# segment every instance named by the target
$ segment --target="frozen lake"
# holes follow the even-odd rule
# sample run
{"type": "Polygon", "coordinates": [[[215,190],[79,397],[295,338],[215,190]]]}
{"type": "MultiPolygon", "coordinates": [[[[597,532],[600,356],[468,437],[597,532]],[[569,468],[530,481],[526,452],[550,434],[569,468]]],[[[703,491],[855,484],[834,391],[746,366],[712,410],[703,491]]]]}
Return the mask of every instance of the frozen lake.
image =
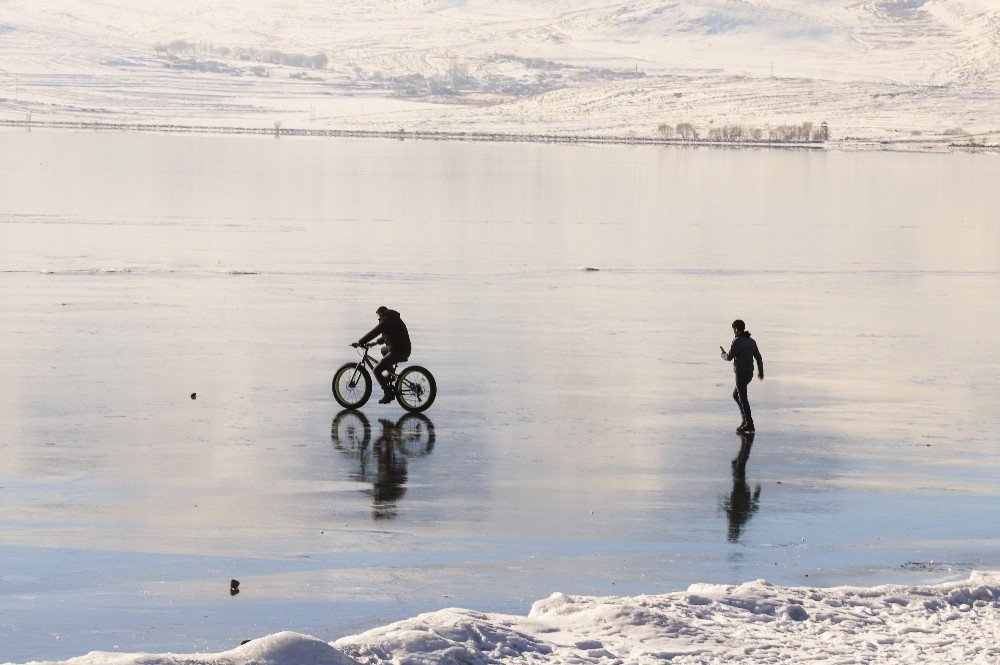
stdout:
{"type": "Polygon", "coordinates": [[[518,614],[553,591],[601,595],[668,592],[698,581],[830,585],[947,580],[1000,566],[1000,411],[996,408],[1000,318],[1000,161],[991,156],[880,154],[15,132],[0,132],[0,367],[0,661],[71,657],[93,650],[214,652],[286,628],[330,640],[424,611],[453,606],[518,614]],[[331,373],[354,355],[348,344],[370,329],[381,303],[400,310],[415,342],[412,360],[435,372],[440,394],[424,420],[401,422],[401,408],[370,403],[359,414],[341,413],[330,392],[331,373]],[[749,387],[758,429],[744,479],[729,464],[740,448],[730,366],[717,358],[734,318],[745,318],[764,355],[767,378],[749,387]]]}

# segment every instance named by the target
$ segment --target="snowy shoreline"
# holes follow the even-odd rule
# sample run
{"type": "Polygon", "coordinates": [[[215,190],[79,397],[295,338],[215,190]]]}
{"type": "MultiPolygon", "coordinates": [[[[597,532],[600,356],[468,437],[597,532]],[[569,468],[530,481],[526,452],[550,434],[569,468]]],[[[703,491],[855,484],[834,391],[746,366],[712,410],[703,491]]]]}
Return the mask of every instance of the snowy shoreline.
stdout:
{"type": "Polygon", "coordinates": [[[694,663],[723,662],[776,663],[796,659],[824,661],[849,658],[850,662],[991,663],[1000,658],[1000,572],[975,572],[966,580],[926,586],[885,585],[872,587],[785,587],[758,580],[738,585],[694,584],[683,592],[627,597],[568,596],[559,592],[535,603],[527,616],[487,613],[449,607],[330,642],[288,631],[253,639],[227,652],[194,654],[131,654],[96,652],[61,662],[70,665],[251,665],[350,665],[384,663],[645,663],[661,662],[694,663]]]}
{"type": "Polygon", "coordinates": [[[246,135],[288,137],[376,139],[430,141],[611,145],[641,145],[725,149],[765,149],[876,152],[950,152],[1000,154],[1000,143],[956,143],[952,140],[934,140],[848,139],[836,141],[796,141],[687,139],[593,134],[561,134],[464,131],[425,131],[337,129],[313,129],[297,127],[270,128],[250,125],[191,125],[168,123],[137,123],[59,120],[44,121],[0,119],[0,127],[30,131],[38,129],[49,130],[219,135],[246,135]]]}

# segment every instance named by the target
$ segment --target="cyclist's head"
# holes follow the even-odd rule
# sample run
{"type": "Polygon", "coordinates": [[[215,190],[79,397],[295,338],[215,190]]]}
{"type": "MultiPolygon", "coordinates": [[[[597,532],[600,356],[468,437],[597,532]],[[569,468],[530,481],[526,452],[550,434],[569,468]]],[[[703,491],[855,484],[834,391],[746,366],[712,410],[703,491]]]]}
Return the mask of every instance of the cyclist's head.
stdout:
{"type": "Polygon", "coordinates": [[[387,307],[383,306],[379,306],[376,312],[377,317],[381,319],[384,316],[390,311],[387,307]]]}
{"type": "Polygon", "coordinates": [[[732,325],[733,331],[737,334],[744,332],[746,328],[744,321],[738,319],[733,321],[732,325]]]}

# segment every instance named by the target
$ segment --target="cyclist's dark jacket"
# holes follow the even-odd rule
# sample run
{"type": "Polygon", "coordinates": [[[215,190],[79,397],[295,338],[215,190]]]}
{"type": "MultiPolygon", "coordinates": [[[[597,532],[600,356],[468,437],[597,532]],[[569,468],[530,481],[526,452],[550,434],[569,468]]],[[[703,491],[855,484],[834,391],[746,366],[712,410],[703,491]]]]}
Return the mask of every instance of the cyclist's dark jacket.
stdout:
{"type": "Polygon", "coordinates": [[[384,343],[390,351],[403,358],[409,358],[411,351],[411,344],[407,329],[398,312],[390,309],[380,319],[379,324],[358,341],[363,344],[371,341],[381,334],[380,343],[384,343]]]}
{"type": "Polygon", "coordinates": [[[758,373],[763,373],[763,360],[756,343],[751,337],[749,331],[744,331],[733,339],[733,343],[725,359],[734,361],[734,372],[739,376],[752,378],[755,358],[757,362],[758,373]]]}

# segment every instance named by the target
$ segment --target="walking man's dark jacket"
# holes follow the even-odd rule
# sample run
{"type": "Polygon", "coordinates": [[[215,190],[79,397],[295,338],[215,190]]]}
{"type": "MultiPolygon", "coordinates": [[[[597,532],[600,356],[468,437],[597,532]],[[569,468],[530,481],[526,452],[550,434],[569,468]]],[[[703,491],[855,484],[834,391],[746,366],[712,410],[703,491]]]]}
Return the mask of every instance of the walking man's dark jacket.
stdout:
{"type": "Polygon", "coordinates": [[[397,311],[388,309],[380,316],[379,324],[360,339],[359,343],[364,344],[370,342],[381,334],[382,342],[388,347],[389,351],[401,359],[408,359],[411,353],[411,343],[407,328],[397,311]]]}
{"type": "Polygon", "coordinates": [[[734,338],[729,352],[726,356],[727,360],[734,361],[734,371],[738,377],[746,377],[748,381],[753,376],[754,360],[757,362],[758,374],[763,374],[763,360],[756,343],[751,337],[749,331],[744,331],[734,338]]]}

